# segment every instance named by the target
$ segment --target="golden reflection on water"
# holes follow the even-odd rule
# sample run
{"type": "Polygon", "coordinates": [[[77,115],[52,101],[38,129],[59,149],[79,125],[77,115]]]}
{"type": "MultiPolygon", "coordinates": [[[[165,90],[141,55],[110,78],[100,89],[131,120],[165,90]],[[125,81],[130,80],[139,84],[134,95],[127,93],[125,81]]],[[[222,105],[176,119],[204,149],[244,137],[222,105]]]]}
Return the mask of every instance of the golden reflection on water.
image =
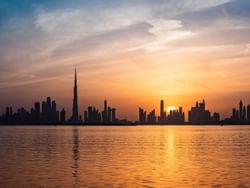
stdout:
{"type": "Polygon", "coordinates": [[[72,158],[73,162],[72,169],[72,174],[74,178],[74,182],[73,186],[75,187],[79,185],[80,185],[79,175],[78,170],[79,166],[78,162],[79,163],[80,154],[79,149],[79,135],[78,130],[79,129],[75,128],[73,130],[73,135],[72,152],[72,158]]]}
{"type": "Polygon", "coordinates": [[[0,187],[250,187],[250,127],[173,127],[149,126],[147,127],[1,127],[0,138],[0,187]]]}
{"type": "Polygon", "coordinates": [[[167,142],[168,148],[167,147],[168,155],[168,162],[169,166],[172,166],[173,165],[174,153],[174,149],[175,145],[174,138],[175,134],[174,136],[174,131],[173,129],[169,129],[168,132],[168,137],[167,135],[168,140],[168,144],[167,142]]]}

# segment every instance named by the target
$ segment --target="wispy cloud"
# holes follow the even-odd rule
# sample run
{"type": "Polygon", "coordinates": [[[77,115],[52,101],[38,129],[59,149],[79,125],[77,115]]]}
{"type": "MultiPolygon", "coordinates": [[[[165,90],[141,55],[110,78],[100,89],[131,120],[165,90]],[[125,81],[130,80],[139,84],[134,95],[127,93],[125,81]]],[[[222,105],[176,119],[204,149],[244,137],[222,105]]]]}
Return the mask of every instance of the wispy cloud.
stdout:
{"type": "MultiPolygon", "coordinates": [[[[60,80],[70,77],[70,69],[76,65],[85,72],[82,75],[84,82],[97,92],[106,85],[115,79],[115,84],[111,84],[114,90],[120,86],[131,86],[130,82],[135,83],[133,92],[148,92],[153,95],[150,91],[166,91],[173,94],[180,92],[188,94],[193,90],[204,85],[204,93],[216,88],[228,91],[239,82],[248,79],[249,75],[237,77],[237,82],[230,79],[231,70],[237,75],[244,74],[248,71],[250,33],[250,5],[249,0],[154,0],[121,0],[117,1],[109,0],[105,1],[99,0],[88,1],[84,0],[71,1],[67,0],[41,1],[34,0],[24,1],[13,1],[1,0],[0,7],[0,88],[14,87],[44,82],[48,82],[55,77],[60,80]],[[219,88],[215,85],[211,86],[209,82],[221,80],[219,88]],[[98,85],[98,80],[102,80],[102,86],[98,85]]],[[[245,82],[239,86],[242,91],[249,85],[245,82]]]]}

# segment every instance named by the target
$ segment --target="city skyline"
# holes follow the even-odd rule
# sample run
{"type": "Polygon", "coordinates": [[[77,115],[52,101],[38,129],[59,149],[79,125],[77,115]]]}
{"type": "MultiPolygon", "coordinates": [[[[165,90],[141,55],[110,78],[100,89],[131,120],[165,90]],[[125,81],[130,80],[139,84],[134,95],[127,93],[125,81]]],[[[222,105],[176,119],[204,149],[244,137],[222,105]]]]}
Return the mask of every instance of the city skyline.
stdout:
{"type": "MultiPolygon", "coordinates": [[[[155,102],[150,101],[150,104],[144,103],[143,105],[139,104],[133,108],[130,108],[134,105],[124,107],[123,105],[119,104],[119,101],[114,100],[113,101],[111,97],[107,97],[112,105],[117,107],[121,110],[120,111],[119,113],[122,118],[132,119],[130,120],[136,120],[138,116],[138,106],[143,106],[143,108],[147,111],[151,111],[149,110],[155,109],[156,113],[160,115],[160,109],[157,105],[162,98],[156,99],[154,99],[155,102]],[[126,110],[129,109],[131,110],[126,110]]],[[[58,106],[65,109],[68,113],[68,114],[67,115],[71,117],[72,114],[70,113],[72,110],[72,101],[72,96],[67,97],[69,101],[65,101],[65,99],[61,100],[60,101],[60,97],[53,97],[58,95],[53,95],[52,99],[53,98],[56,98],[58,102],[58,106]]],[[[32,99],[26,103],[18,102],[18,105],[16,105],[10,102],[11,103],[1,103],[0,114],[4,113],[6,109],[6,106],[12,106],[14,110],[22,106],[27,109],[29,109],[33,104],[32,99]]],[[[89,105],[94,106],[101,110],[102,106],[102,103],[105,98],[106,97],[102,98],[101,97],[96,100],[93,100],[93,102],[87,104],[81,100],[80,99],[79,107],[80,111],[83,112],[89,105]]],[[[238,104],[240,100],[245,101],[250,101],[250,100],[245,100],[244,98],[248,99],[248,97],[243,97],[238,99],[234,99],[234,102],[230,102],[230,104],[227,108],[222,111],[221,115],[222,119],[230,117],[232,113],[231,108],[237,104],[238,104]]],[[[178,109],[178,106],[182,106],[184,111],[186,112],[191,108],[198,97],[197,97],[193,100],[189,102],[192,104],[185,105],[179,104],[181,103],[175,104],[171,103],[165,107],[165,111],[169,112],[169,107],[172,108],[178,109]]],[[[208,108],[212,110],[212,111],[216,111],[221,112],[218,108],[212,107],[215,105],[212,105],[210,101],[206,99],[207,105],[208,103],[208,108]]],[[[35,99],[33,101],[41,101],[49,95],[45,95],[42,97],[37,98],[35,97],[31,97],[35,99]]],[[[78,98],[85,99],[86,97],[81,96],[78,98]]],[[[168,100],[164,100],[166,104],[168,104],[168,100]]],[[[200,101],[204,98],[206,97],[200,97],[200,101]]]]}
{"type": "Polygon", "coordinates": [[[249,0],[177,0],[157,0],[153,1],[143,0],[94,1],[79,0],[72,2],[65,0],[44,1],[38,0],[20,1],[1,0],[0,5],[0,113],[4,112],[5,106],[10,105],[16,107],[25,105],[26,109],[32,105],[32,101],[43,100],[48,94],[57,100],[60,107],[64,107],[67,112],[72,111],[72,67],[77,66],[78,74],[78,110],[86,109],[89,104],[101,108],[103,99],[107,98],[115,106],[120,109],[119,113],[123,118],[137,119],[137,106],[145,104],[144,109],[148,111],[155,108],[157,113],[159,112],[158,105],[159,100],[164,99],[167,106],[182,106],[185,111],[191,108],[197,99],[206,99],[210,111],[219,111],[224,119],[232,114],[227,110],[241,99],[245,101],[250,101],[249,65],[250,59],[250,35],[249,15],[250,4],[249,0]]]}
{"type": "Polygon", "coordinates": [[[107,99],[104,100],[103,105],[103,111],[101,111],[95,106],[88,106],[83,112],[79,112],[78,107],[78,97],[77,74],[77,70],[75,67],[74,76],[72,110],[72,114],[67,118],[65,109],[58,110],[56,101],[51,99],[51,97],[47,97],[45,101],[39,102],[34,102],[34,105],[28,110],[23,107],[18,108],[15,112],[12,106],[6,106],[5,111],[0,117],[0,124],[47,124],[51,125],[56,124],[78,124],[89,125],[87,124],[104,125],[147,125],[145,124],[154,125],[167,125],[176,124],[180,125],[187,124],[215,125],[220,124],[250,124],[250,104],[245,105],[241,99],[239,103],[239,108],[232,108],[232,116],[222,119],[219,112],[212,112],[206,107],[206,103],[204,99],[201,101],[196,101],[195,106],[191,107],[187,112],[184,111],[182,106],[176,108],[172,106],[165,108],[165,102],[161,98],[159,106],[159,114],[157,114],[155,108],[148,112],[141,107],[139,109],[138,118],[134,120],[124,118],[122,119],[117,116],[117,108],[114,108],[108,105],[107,99]]]}
{"type": "MultiPolygon", "coordinates": [[[[71,104],[69,101],[63,101],[63,103],[59,103],[59,107],[63,108],[64,110],[68,112],[72,111],[72,114],[68,113],[67,112],[68,117],[65,117],[74,121],[77,122],[79,118],[78,112],[80,108],[80,113],[83,118],[84,115],[85,114],[81,112],[85,112],[91,105],[97,109],[101,109],[102,105],[100,105],[103,101],[103,99],[99,99],[97,103],[95,100],[92,104],[87,104],[85,102],[84,106],[81,101],[79,105],[80,106],[81,106],[79,109],[78,104],[78,97],[83,98],[82,95],[78,96],[77,75],[77,70],[75,66],[73,92],[73,96],[68,97],[71,98],[73,97],[71,104]],[[68,104],[72,105],[65,108],[64,104],[70,103],[68,104]],[[75,118],[78,117],[78,119],[75,118]]],[[[159,99],[161,103],[163,102],[163,109],[161,106],[162,104],[160,104],[160,109],[158,106],[154,104],[150,107],[146,102],[143,107],[147,106],[146,111],[150,111],[150,109],[154,109],[154,113],[161,115],[162,112],[165,111],[168,113],[172,110],[177,110],[180,108],[184,111],[187,113],[189,110],[193,105],[193,103],[186,109],[183,108],[183,105],[179,104],[180,107],[176,107],[178,106],[175,104],[164,105],[169,100],[164,100],[161,98],[159,99]]],[[[126,113],[121,113],[121,119],[128,119],[132,121],[136,121],[139,119],[138,116],[138,111],[136,106],[133,110],[129,107],[127,107],[131,109],[129,110],[134,112],[131,119],[126,113]]],[[[30,105],[21,104],[20,106],[11,105],[9,104],[5,106],[0,109],[0,114],[2,114],[7,111],[6,110],[6,106],[11,106],[13,110],[14,109],[18,109],[21,106],[28,109],[32,105],[32,101],[29,101],[30,105]]],[[[227,109],[226,115],[219,116],[222,118],[220,119],[230,119],[232,112],[227,109]]],[[[187,121],[188,114],[186,114],[186,117],[184,120],[187,121]]],[[[200,101],[204,101],[204,97],[203,99],[200,99],[200,101]]],[[[242,97],[241,99],[240,97],[240,101],[242,101],[242,97]]],[[[236,101],[239,101],[239,99],[236,99],[236,101]]],[[[218,110],[212,110],[215,111],[220,111],[218,110]]],[[[42,97],[45,98],[49,98],[47,97],[42,97]]],[[[72,90],[71,88],[71,92],[72,94],[72,90]]],[[[195,101],[197,101],[196,98],[195,101]]],[[[49,95],[44,95],[47,96],[49,95]]],[[[38,101],[40,100],[35,100],[38,101]]],[[[121,109],[123,108],[118,108],[121,109]]]]}
{"type": "Polygon", "coordinates": [[[0,0],[0,184],[0,188],[17,187],[116,187],[124,188],[137,187],[174,187],[250,187],[250,15],[250,0],[0,0]]]}

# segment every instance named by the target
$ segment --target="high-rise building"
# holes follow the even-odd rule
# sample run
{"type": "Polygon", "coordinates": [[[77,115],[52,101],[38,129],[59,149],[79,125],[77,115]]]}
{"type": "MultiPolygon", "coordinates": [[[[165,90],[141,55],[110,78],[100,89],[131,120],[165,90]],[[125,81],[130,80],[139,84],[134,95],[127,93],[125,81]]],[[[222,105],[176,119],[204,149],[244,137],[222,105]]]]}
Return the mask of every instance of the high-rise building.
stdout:
{"type": "Polygon", "coordinates": [[[46,103],[44,100],[42,103],[42,119],[44,122],[47,118],[47,112],[46,107],[46,103]]]}
{"type": "Polygon", "coordinates": [[[164,115],[164,100],[161,100],[160,103],[160,116],[163,117],[164,115]]]}
{"type": "Polygon", "coordinates": [[[250,105],[247,105],[247,121],[250,122],[250,105]]]}
{"type": "Polygon", "coordinates": [[[11,110],[12,112],[11,107],[6,107],[6,113],[5,113],[8,120],[11,116],[11,110]]]}
{"type": "Polygon", "coordinates": [[[225,121],[230,123],[231,124],[245,124],[249,122],[250,122],[250,105],[248,104],[249,105],[244,105],[243,101],[241,100],[240,99],[239,105],[239,109],[233,108],[232,112],[232,116],[230,118],[226,118],[225,121]]]}
{"type": "Polygon", "coordinates": [[[147,124],[156,124],[156,118],[155,109],[151,111],[147,116],[147,124]]]}
{"type": "Polygon", "coordinates": [[[146,120],[147,116],[146,115],[146,111],[145,111],[141,108],[139,108],[139,124],[146,124],[146,120]]]}
{"type": "Polygon", "coordinates": [[[52,120],[55,122],[59,121],[59,111],[57,111],[57,106],[55,101],[52,101],[52,113],[51,111],[52,115],[52,120]]]}
{"type": "Polygon", "coordinates": [[[183,108],[181,107],[180,106],[178,111],[177,109],[175,110],[170,110],[170,111],[167,117],[167,122],[171,124],[183,124],[185,121],[185,115],[183,111],[183,108]]]}
{"type": "Polygon", "coordinates": [[[111,116],[112,114],[111,107],[108,107],[108,117],[107,115],[108,119],[107,117],[109,123],[110,122],[111,122],[112,117],[111,116]]]}
{"type": "Polygon", "coordinates": [[[61,122],[65,122],[66,120],[66,113],[64,107],[60,113],[60,120],[61,122]]]}
{"type": "Polygon", "coordinates": [[[75,77],[74,84],[73,97],[73,101],[72,116],[71,121],[76,122],[80,121],[79,120],[78,111],[78,101],[77,86],[77,73],[75,68],[75,77]]]}
{"type": "Polygon", "coordinates": [[[237,119],[236,112],[237,110],[234,108],[233,107],[232,114],[231,118],[233,119],[237,119]]]}
{"type": "Polygon", "coordinates": [[[52,104],[51,103],[51,98],[49,97],[47,97],[46,102],[46,109],[48,117],[51,115],[52,104]]]}
{"type": "Polygon", "coordinates": [[[95,107],[89,106],[87,110],[87,111],[84,112],[84,122],[87,124],[96,124],[101,123],[101,114],[95,107]]]}
{"type": "Polygon", "coordinates": [[[242,100],[240,100],[239,107],[239,118],[242,119],[243,117],[243,104],[242,100]]]}
{"type": "Polygon", "coordinates": [[[56,102],[54,101],[52,101],[52,113],[55,113],[57,109],[56,104],[56,102]]]}
{"type": "Polygon", "coordinates": [[[245,122],[246,118],[246,107],[245,106],[243,107],[242,120],[244,120],[245,122]]]}
{"type": "Polygon", "coordinates": [[[114,108],[111,109],[112,120],[113,124],[116,120],[116,109],[114,108]]]}
{"type": "Polygon", "coordinates": [[[164,100],[161,100],[160,103],[160,112],[159,123],[162,124],[166,123],[166,112],[164,110],[164,100]]]}
{"type": "Polygon", "coordinates": [[[196,106],[191,108],[191,109],[188,113],[188,117],[189,123],[194,124],[200,124],[219,123],[219,121],[218,119],[220,118],[218,113],[213,114],[216,116],[211,116],[211,114],[209,110],[206,110],[205,101],[203,100],[200,104],[197,100],[196,105],[196,106]]]}
{"type": "Polygon", "coordinates": [[[35,102],[34,105],[34,109],[35,113],[34,111],[35,115],[35,119],[36,121],[40,120],[40,112],[41,114],[40,107],[40,102],[35,102]]]}
{"type": "Polygon", "coordinates": [[[108,104],[106,98],[104,101],[104,108],[102,112],[102,121],[105,123],[107,123],[109,119],[108,117],[109,115],[109,109],[108,104]]]}
{"type": "Polygon", "coordinates": [[[38,114],[40,114],[40,102],[35,102],[34,105],[35,112],[38,114]]]}
{"type": "Polygon", "coordinates": [[[107,115],[107,107],[108,109],[107,104],[107,100],[105,98],[104,103],[104,111],[107,115]]]}

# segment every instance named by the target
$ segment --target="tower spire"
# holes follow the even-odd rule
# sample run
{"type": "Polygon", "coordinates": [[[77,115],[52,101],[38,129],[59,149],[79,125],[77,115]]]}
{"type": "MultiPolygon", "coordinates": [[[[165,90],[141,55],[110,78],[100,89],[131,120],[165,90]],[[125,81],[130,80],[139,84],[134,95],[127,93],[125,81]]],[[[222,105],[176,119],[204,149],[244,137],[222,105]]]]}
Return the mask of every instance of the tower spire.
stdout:
{"type": "Polygon", "coordinates": [[[75,86],[76,88],[77,86],[77,71],[75,66],[75,84],[74,82],[75,86]]]}
{"type": "Polygon", "coordinates": [[[77,86],[77,71],[75,66],[75,77],[74,82],[73,97],[73,101],[72,116],[72,121],[74,122],[78,122],[79,118],[78,113],[78,101],[77,86]]]}

